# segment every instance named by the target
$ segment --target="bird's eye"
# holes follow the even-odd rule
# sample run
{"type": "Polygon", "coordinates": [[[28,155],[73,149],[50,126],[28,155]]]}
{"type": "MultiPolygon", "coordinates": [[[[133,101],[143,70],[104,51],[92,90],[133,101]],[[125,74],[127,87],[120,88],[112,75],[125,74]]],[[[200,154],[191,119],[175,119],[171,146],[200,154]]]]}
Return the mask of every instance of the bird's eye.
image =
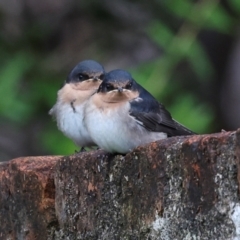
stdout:
{"type": "Polygon", "coordinates": [[[82,74],[79,74],[78,76],[78,80],[81,81],[83,81],[87,79],[86,75],[82,74]]]}
{"type": "Polygon", "coordinates": [[[109,91],[113,90],[115,88],[110,84],[106,84],[106,90],[109,91]]]}
{"type": "Polygon", "coordinates": [[[104,74],[101,74],[99,77],[99,79],[103,80],[104,76],[104,74]]]}
{"type": "Polygon", "coordinates": [[[130,83],[127,84],[125,88],[127,89],[131,89],[132,85],[131,81],[130,83]]]}

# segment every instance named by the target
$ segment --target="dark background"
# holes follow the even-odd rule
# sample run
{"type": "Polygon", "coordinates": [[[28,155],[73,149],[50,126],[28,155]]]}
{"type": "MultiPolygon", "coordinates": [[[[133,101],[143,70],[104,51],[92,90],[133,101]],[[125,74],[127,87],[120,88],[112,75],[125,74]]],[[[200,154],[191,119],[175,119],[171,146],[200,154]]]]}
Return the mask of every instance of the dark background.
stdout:
{"type": "Polygon", "coordinates": [[[218,132],[222,130],[236,130],[240,125],[240,113],[239,109],[240,91],[240,0],[223,1],[211,0],[194,1],[190,0],[129,1],[119,0],[85,1],[63,0],[45,0],[41,1],[31,0],[0,0],[0,160],[8,160],[19,156],[57,154],[72,154],[77,147],[57,130],[56,124],[47,113],[55,102],[58,90],[72,68],[80,61],[87,59],[95,59],[104,65],[107,71],[117,68],[122,68],[130,71],[136,80],[146,88],[161,102],[169,109],[175,119],[198,133],[207,133],[218,132]]]}

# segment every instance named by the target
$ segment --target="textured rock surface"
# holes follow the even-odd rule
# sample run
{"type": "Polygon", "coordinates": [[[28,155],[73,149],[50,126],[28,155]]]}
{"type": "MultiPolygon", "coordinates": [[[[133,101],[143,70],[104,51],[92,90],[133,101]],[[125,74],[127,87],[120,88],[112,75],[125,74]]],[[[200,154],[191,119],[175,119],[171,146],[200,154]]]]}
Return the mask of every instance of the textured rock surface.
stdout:
{"type": "Polygon", "coordinates": [[[9,162],[0,164],[0,239],[8,240],[17,239],[24,239],[28,240],[33,239],[45,239],[48,234],[48,230],[51,226],[56,224],[57,219],[55,213],[55,191],[53,173],[53,168],[57,160],[61,157],[25,157],[16,159],[9,162]]]}
{"type": "Polygon", "coordinates": [[[63,157],[46,157],[20,158],[0,165],[0,239],[165,239],[240,239],[240,207],[239,194],[240,172],[240,131],[235,132],[225,132],[216,134],[171,138],[138,148],[125,156],[107,154],[100,150],[63,157]]]}

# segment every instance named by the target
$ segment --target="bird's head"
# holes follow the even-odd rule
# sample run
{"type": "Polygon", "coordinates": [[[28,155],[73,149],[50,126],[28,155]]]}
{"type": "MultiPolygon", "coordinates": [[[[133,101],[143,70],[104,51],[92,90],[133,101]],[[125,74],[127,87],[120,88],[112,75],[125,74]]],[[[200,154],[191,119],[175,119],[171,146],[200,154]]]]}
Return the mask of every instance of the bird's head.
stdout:
{"type": "Polygon", "coordinates": [[[77,64],[70,73],[67,78],[65,82],[65,84],[71,84],[74,89],[79,90],[90,90],[94,89],[97,90],[103,79],[105,72],[105,71],[102,65],[101,66],[98,62],[91,60],[86,60],[77,64]]]}
{"type": "Polygon", "coordinates": [[[103,81],[99,87],[98,92],[99,94],[106,95],[106,100],[107,98],[109,102],[115,102],[134,99],[135,98],[139,95],[136,82],[135,81],[130,74],[131,73],[125,72],[127,71],[117,69],[105,74],[103,81]]]}

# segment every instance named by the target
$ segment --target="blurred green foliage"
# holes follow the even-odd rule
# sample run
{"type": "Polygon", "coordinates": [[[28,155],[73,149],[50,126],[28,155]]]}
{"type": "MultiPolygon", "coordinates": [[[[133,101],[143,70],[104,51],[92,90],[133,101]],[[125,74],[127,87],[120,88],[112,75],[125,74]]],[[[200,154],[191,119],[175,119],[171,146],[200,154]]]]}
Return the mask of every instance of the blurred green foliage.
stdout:
{"type": "MultiPolygon", "coordinates": [[[[184,89],[175,81],[169,81],[174,78],[184,79],[179,73],[176,77],[178,66],[183,62],[187,61],[192,70],[196,76],[194,80],[197,88],[200,82],[209,81],[214,77],[215,71],[211,63],[205,50],[197,38],[200,32],[207,29],[212,29],[227,34],[231,35],[237,20],[227,13],[217,0],[195,2],[190,0],[179,0],[167,1],[167,0],[162,3],[172,16],[181,20],[181,25],[176,31],[167,23],[159,19],[152,22],[147,30],[150,36],[164,51],[164,56],[152,63],[140,66],[132,71],[136,79],[144,86],[158,99],[166,105],[174,118],[194,131],[198,133],[206,133],[211,132],[215,118],[215,110],[208,103],[200,102],[196,96],[184,89]],[[171,103],[167,103],[168,96],[173,96],[171,103]]],[[[239,8],[240,2],[236,0],[231,6],[239,8]]]]}
{"type": "MultiPolygon", "coordinates": [[[[232,34],[237,20],[227,12],[217,0],[192,1],[190,0],[166,0],[164,1],[158,1],[159,6],[165,9],[171,17],[179,23],[177,27],[173,27],[170,22],[160,18],[151,21],[146,31],[149,37],[164,51],[164,55],[160,58],[140,65],[134,69],[129,69],[135,79],[157,98],[161,102],[167,107],[175,119],[189,128],[199,133],[206,133],[211,131],[215,115],[215,109],[208,104],[200,101],[197,96],[183,88],[179,81],[173,81],[173,79],[183,79],[185,75],[177,70],[182,63],[187,62],[186,71],[193,71],[195,75],[196,79],[194,79],[196,87],[202,82],[211,80],[215,73],[212,65],[205,50],[199,41],[198,36],[201,31],[207,29],[211,29],[226,34],[232,34]]],[[[50,70],[51,66],[44,65],[50,57],[46,52],[37,49],[42,45],[43,37],[48,35],[33,24],[26,34],[22,42],[26,45],[30,43],[31,48],[26,51],[26,47],[21,48],[20,44],[11,48],[7,42],[1,41],[0,53],[0,94],[2,97],[0,104],[0,113],[1,117],[20,127],[28,124],[36,119],[46,118],[49,110],[56,101],[57,91],[64,80],[66,76],[66,72],[62,71],[56,72],[50,70]]],[[[43,130],[39,134],[38,144],[46,153],[57,154],[72,154],[77,147],[57,130],[56,123],[49,117],[49,121],[45,124],[43,130]]],[[[236,0],[229,0],[230,7],[236,11],[240,12],[240,1],[236,0]]],[[[49,29],[46,26],[46,32],[49,33],[49,29]]],[[[5,39],[6,38],[0,35],[0,38],[5,39]]]]}
{"type": "Polygon", "coordinates": [[[233,9],[239,13],[240,13],[240,1],[238,0],[230,0],[230,5],[231,3],[232,9],[233,9]]]}
{"type": "Polygon", "coordinates": [[[33,105],[29,104],[28,100],[23,92],[21,93],[25,89],[21,89],[20,82],[24,75],[32,66],[31,56],[21,52],[17,52],[12,58],[7,60],[5,64],[4,63],[0,69],[0,95],[5,97],[0,103],[0,114],[9,120],[14,121],[19,123],[23,123],[27,121],[32,113],[33,105]]]}

